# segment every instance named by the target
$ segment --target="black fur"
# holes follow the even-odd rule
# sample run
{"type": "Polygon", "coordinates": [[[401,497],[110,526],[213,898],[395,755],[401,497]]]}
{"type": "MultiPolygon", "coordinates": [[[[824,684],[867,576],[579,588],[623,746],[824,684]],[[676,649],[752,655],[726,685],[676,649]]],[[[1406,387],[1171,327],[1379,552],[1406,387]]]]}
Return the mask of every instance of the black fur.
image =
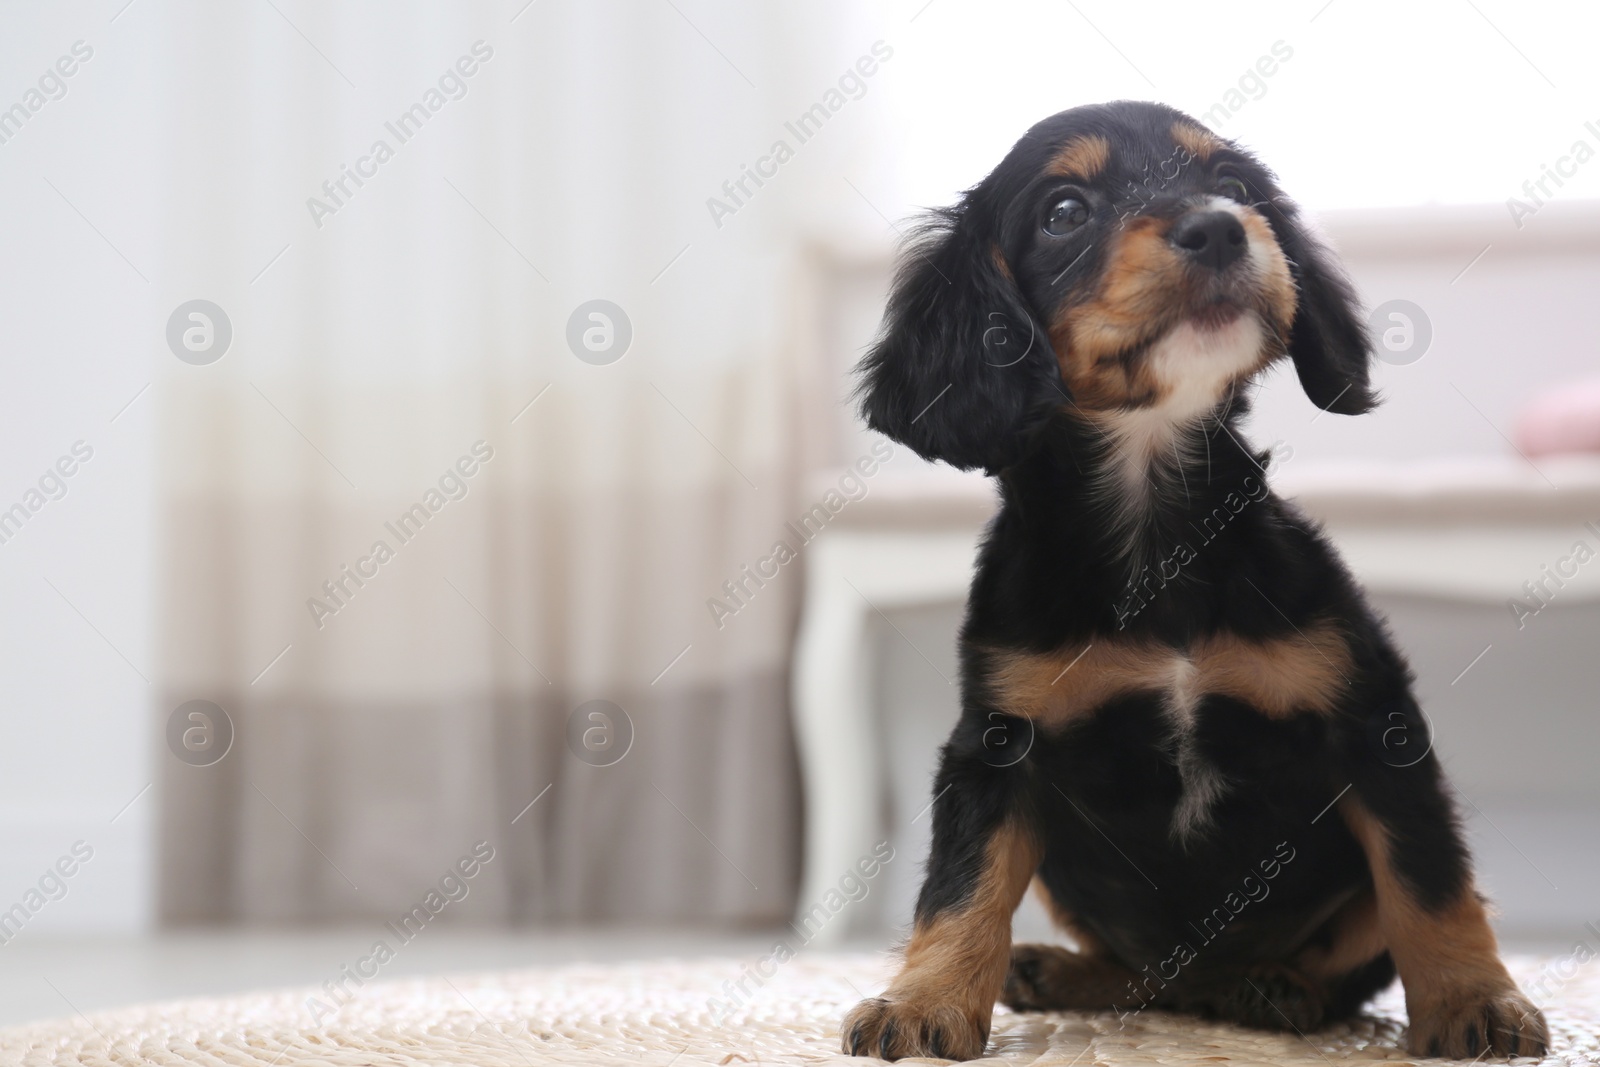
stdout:
{"type": "MultiPolygon", "coordinates": [[[[1346,791],[1383,825],[1395,844],[1397,870],[1424,908],[1441,908],[1470,888],[1470,866],[1435,753],[1393,760],[1373,724],[1404,723],[1421,750],[1428,744],[1407,666],[1327,540],[1295,507],[1265,490],[1265,456],[1245,446],[1238,425],[1248,406],[1237,387],[1186,431],[1188,447],[1152,471],[1148,506],[1129,509],[1126,487],[1107,474],[1117,448],[1068,394],[1047,325],[1096,286],[1107,266],[1104,238],[1135,215],[1172,219],[1213,193],[1221,169],[1241,179],[1288,261],[1297,296],[1291,328],[1276,335],[1308,395],[1320,408],[1351,415],[1371,408],[1366,328],[1351,286],[1262,165],[1230,143],[1165,175],[1174,122],[1195,122],[1160,105],[1120,103],[1066,111],[1034,126],[992,174],[931,222],[906,255],[887,310],[885,330],[862,364],[862,408],[869,425],[928,457],[997,475],[1002,502],[981,547],[961,635],[963,716],[944,749],[937,781],[932,855],[917,909],[918,927],[967,905],[982,874],[984,849],[1003,819],[1017,819],[1044,847],[1037,874],[1052,898],[1133,977],[1118,1012],[1154,1005],[1277,1026],[1244,978],[1265,975],[1330,937],[1329,918],[1340,905],[1374,889],[1367,855],[1333,802],[1346,791]],[[1065,728],[1037,730],[1012,714],[990,682],[995,649],[1044,653],[1097,640],[1140,638],[1181,650],[1212,634],[1259,640],[1290,637],[1332,619],[1349,643],[1350,664],[1335,712],[1271,719],[1232,698],[1204,697],[1192,711],[1192,750],[1225,784],[1201,825],[1185,837],[1171,829],[1183,789],[1173,724],[1159,695],[1126,694],[1065,728]],[[1039,219],[1064,184],[1046,166],[1063,143],[1087,133],[1106,137],[1112,150],[1106,174],[1070,185],[1093,209],[1080,241],[1042,238],[1039,219]],[[992,740],[998,723],[1008,742],[1029,741],[1025,759],[998,759],[992,740]],[[1181,542],[1196,550],[1175,577],[1157,565],[1181,542]],[[1175,978],[1150,978],[1168,971],[1177,945],[1194,953],[1175,978]],[[1247,877],[1271,891],[1233,909],[1247,877]]],[[[1316,1022],[1349,1017],[1395,974],[1382,950],[1330,983],[1305,1009],[1316,1022]]]]}

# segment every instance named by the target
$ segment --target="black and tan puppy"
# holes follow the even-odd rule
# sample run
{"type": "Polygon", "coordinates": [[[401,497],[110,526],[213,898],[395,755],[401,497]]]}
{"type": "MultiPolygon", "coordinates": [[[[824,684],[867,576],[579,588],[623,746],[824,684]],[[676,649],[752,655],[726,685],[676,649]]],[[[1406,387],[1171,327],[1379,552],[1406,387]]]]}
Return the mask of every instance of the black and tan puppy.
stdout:
{"type": "Polygon", "coordinates": [[[1547,1026],[1503,968],[1405,662],[1326,539],[1264,483],[1264,456],[1243,443],[1236,428],[1251,378],[1286,356],[1314,404],[1342,415],[1369,410],[1368,341],[1352,289],[1260,162],[1179,112],[1162,106],[1127,102],[1069,110],[1035,125],[985,180],[933,220],[902,262],[881,336],[862,365],[864,409],[869,425],[925,456],[997,476],[1003,504],[982,545],[961,638],[963,710],[936,775],[932,851],[902,969],[883,996],[858,1004],[841,1028],[847,1053],[970,1059],[983,1054],[997,998],[1016,1009],[1177,1010],[1259,1027],[1307,1030],[1351,1015],[1398,973],[1406,994],[1411,1052],[1452,1057],[1543,1053],[1547,1026]],[[1010,944],[1010,919],[1030,881],[1079,949],[1010,944]]]}

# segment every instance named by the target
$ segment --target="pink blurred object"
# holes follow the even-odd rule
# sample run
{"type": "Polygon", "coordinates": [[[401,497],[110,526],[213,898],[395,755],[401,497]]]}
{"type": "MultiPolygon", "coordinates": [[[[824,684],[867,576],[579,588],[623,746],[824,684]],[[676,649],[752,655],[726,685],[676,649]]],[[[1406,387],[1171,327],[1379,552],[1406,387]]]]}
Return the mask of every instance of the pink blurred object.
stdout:
{"type": "Polygon", "coordinates": [[[1600,379],[1588,379],[1539,395],[1525,407],[1516,420],[1514,435],[1518,447],[1530,456],[1564,453],[1600,453],[1600,379]]]}

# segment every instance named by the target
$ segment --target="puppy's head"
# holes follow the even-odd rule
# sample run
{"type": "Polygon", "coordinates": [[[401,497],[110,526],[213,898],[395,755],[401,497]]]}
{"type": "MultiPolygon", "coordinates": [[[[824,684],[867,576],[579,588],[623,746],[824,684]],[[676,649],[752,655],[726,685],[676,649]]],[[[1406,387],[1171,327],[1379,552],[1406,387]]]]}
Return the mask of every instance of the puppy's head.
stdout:
{"type": "Polygon", "coordinates": [[[1311,401],[1338,414],[1360,414],[1376,403],[1368,383],[1369,342],[1352,289],[1326,250],[1307,232],[1270,172],[1247,153],[1176,110],[1155,104],[1122,102],[1068,110],[1033,126],[995,170],[954,207],[934,213],[903,258],[881,336],[861,364],[863,409],[869,425],[919,452],[961,468],[1004,469],[1023,456],[1035,431],[1056,414],[1089,419],[1138,410],[1178,424],[1215,410],[1238,384],[1287,353],[1311,401]]]}

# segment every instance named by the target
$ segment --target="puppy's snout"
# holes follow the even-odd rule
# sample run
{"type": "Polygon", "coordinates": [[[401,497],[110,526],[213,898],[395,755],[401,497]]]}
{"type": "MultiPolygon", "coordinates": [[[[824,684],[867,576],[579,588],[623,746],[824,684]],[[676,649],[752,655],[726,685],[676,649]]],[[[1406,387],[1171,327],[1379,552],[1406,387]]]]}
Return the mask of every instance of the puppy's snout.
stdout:
{"type": "Polygon", "coordinates": [[[1219,210],[1194,211],[1179,219],[1169,231],[1168,240],[1180,249],[1195,263],[1210,270],[1220,272],[1242,256],[1246,247],[1246,235],[1240,220],[1230,212],[1219,210]]]}

